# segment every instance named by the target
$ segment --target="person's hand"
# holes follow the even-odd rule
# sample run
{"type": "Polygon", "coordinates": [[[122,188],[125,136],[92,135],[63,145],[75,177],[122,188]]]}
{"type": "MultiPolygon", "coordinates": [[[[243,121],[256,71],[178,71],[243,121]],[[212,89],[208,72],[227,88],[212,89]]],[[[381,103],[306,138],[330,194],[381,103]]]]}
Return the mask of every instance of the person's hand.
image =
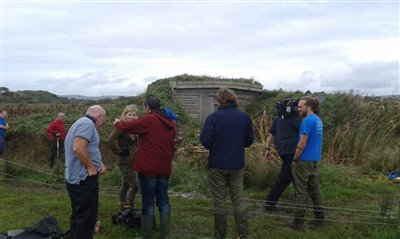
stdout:
{"type": "Polygon", "coordinates": [[[92,176],[97,175],[97,171],[95,167],[93,166],[88,168],[87,167],[88,175],[88,176],[92,176]]]}
{"type": "Polygon", "coordinates": [[[270,149],[267,149],[265,153],[264,158],[267,160],[272,160],[272,154],[270,149]]]}
{"type": "Polygon", "coordinates": [[[57,132],[55,134],[56,137],[60,137],[61,134],[57,132]]]}
{"type": "Polygon", "coordinates": [[[120,119],[116,118],[115,117],[113,125],[114,124],[115,126],[116,123],[122,121],[120,119]]]}
{"type": "Polygon", "coordinates": [[[102,162],[100,169],[98,173],[99,175],[103,175],[107,172],[107,168],[105,167],[103,163],[102,162]]]}

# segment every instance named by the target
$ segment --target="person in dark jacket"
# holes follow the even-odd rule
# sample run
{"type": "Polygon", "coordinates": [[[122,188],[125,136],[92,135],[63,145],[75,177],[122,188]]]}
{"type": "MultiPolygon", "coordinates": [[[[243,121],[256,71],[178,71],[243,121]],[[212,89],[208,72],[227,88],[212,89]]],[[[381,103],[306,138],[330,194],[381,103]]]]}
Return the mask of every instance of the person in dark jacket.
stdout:
{"type": "Polygon", "coordinates": [[[301,120],[297,111],[297,101],[289,101],[285,100],[277,103],[277,115],[274,119],[272,127],[270,129],[266,142],[265,160],[272,160],[271,145],[274,138],[275,147],[279,155],[282,160],[282,164],[280,172],[276,180],[266,198],[264,207],[268,212],[277,211],[276,204],[282,194],[289,185],[293,181],[293,177],[291,167],[293,157],[296,150],[298,140],[298,136],[301,120]]]}
{"type": "MultiPolygon", "coordinates": [[[[118,155],[117,164],[122,174],[122,181],[119,196],[119,209],[122,211],[126,209],[134,208],[135,202],[135,197],[139,189],[139,183],[137,177],[137,173],[132,169],[133,159],[135,153],[137,148],[138,135],[118,132],[119,131],[115,130],[109,136],[108,144],[115,155],[118,155]]],[[[127,105],[123,111],[120,117],[121,121],[129,121],[137,119],[137,105],[127,105]]]]}
{"type": "Polygon", "coordinates": [[[56,156],[61,157],[61,155],[64,155],[64,141],[66,136],[65,129],[64,118],[65,120],[65,114],[62,112],[60,112],[55,120],[52,121],[49,125],[47,129],[47,131],[50,141],[50,156],[48,160],[48,165],[49,167],[53,167],[56,156]]]}
{"type": "Polygon", "coordinates": [[[142,198],[141,221],[141,230],[143,238],[151,238],[154,224],[154,199],[156,199],[156,204],[160,214],[160,234],[161,238],[168,238],[169,233],[170,215],[170,204],[168,194],[168,182],[171,174],[172,162],[174,154],[175,123],[169,118],[164,109],[160,108],[160,101],[155,95],[146,95],[144,102],[144,109],[145,115],[136,120],[130,121],[122,121],[117,118],[114,122],[115,128],[120,132],[139,135],[139,141],[132,168],[138,172],[140,188],[142,198]]]}
{"type": "Polygon", "coordinates": [[[238,229],[240,238],[245,238],[249,235],[246,210],[242,196],[243,190],[243,172],[245,155],[244,148],[249,146],[253,143],[254,137],[251,118],[245,113],[238,110],[237,97],[233,91],[229,89],[222,88],[217,91],[216,99],[219,106],[218,110],[207,117],[201,132],[200,141],[205,148],[209,149],[208,168],[209,179],[214,205],[214,230],[216,238],[225,238],[227,233],[227,212],[224,205],[227,188],[229,191],[233,206],[235,219],[238,229]]]}

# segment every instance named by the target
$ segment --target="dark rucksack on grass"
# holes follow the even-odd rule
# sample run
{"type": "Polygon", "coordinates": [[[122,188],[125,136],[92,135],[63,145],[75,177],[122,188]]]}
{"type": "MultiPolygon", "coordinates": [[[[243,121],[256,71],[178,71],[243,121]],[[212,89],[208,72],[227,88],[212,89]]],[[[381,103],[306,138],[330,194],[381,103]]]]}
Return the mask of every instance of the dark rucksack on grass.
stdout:
{"type": "Polygon", "coordinates": [[[34,226],[29,227],[22,232],[17,235],[13,236],[9,236],[6,232],[0,235],[0,239],[54,239],[63,239],[66,234],[68,234],[68,231],[63,233],[60,229],[60,228],[56,219],[57,218],[51,217],[53,216],[49,216],[32,225],[34,226]]]}
{"type": "Polygon", "coordinates": [[[141,216],[140,209],[129,208],[122,211],[119,211],[113,214],[112,217],[112,222],[114,225],[117,224],[122,223],[127,225],[130,227],[139,229],[141,226],[141,216]]]}

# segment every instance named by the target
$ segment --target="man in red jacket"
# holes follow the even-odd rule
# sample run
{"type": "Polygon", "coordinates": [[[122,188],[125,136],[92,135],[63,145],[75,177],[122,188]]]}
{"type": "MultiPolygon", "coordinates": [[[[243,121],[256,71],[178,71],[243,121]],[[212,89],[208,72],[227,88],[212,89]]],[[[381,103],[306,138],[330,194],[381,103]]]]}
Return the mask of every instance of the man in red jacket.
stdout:
{"type": "Polygon", "coordinates": [[[141,222],[141,226],[142,238],[151,238],[154,222],[154,198],[156,202],[160,215],[160,238],[168,238],[169,233],[170,215],[170,206],[168,194],[168,181],[171,174],[172,162],[174,153],[175,124],[168,116],[164,109],[160,107],[160,101],[155,95],[146,95],[144,102],[144,109],[145,115],[136,120],[130,121],[122,121],[117,118],[114,122],[115,128],[120,132],[139,135],[138,147],[133,162],[133,169],[138,172],[138,175],[142,199],[141,222]]]}
{"type": "Polygon", "coordinates": [[[48,162],[48,166],[52,168],[54,163],[54,161],[56,156],[60,157],[61,154],[65,155],[64,154],[64,140],[66,135],[65,132],[65,127],[64,122],[65,114],[61,112],[60,112],[55,120],[50,123],[47,129],[47,132],[49,136],[50,142],[50,156],[48,162]]]}

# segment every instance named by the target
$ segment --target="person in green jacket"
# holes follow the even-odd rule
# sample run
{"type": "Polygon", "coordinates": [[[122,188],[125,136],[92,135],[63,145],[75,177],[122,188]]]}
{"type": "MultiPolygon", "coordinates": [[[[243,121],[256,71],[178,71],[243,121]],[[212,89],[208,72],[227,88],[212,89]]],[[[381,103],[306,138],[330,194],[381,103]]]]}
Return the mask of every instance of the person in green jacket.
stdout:
{"type": "MultiPolygon", "coordinates": [[[[123,176],[119,196],[119,209],[122,211],[126,209],[134,208],[135,197],[139,189],[139,185],[137,177],[137,173],[132,169],[133,160],[137,147],[138,139],[138,135],[125,133],[122,133],[116,130],[114,130],[109,137],[108,144],[114,154],[118,155],[117,164],[123,176]]],[[[127,105],[123,111],[120,118],[123,121],[129,121],[137,119],[137,105],[127,105]]]]}

